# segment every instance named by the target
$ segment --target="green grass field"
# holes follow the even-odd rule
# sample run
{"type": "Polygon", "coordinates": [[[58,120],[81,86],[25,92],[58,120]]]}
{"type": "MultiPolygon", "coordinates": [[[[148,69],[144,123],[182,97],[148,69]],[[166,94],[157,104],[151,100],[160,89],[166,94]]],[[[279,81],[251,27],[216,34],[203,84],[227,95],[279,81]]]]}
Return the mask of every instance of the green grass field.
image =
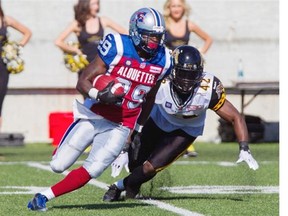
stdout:
{"type": "MultiPolygon", "coordinates": [[[[112,178],[110,167],[96,180],[92,180],[84,187],[76,191],[47,202],[48,211],[44,213],[28,211],[26,206],[28,201],[32,198],[35,192],[52,185],[63,178],[64,174],[55,174],[49,170],[49,163],[53,147],[48,144],[27,144],[23,147],[0,147],[0,215],[32,215],[41,214],[57,216],[62,215],[79,215],[116,216],[120,215],[167,216],[171,215],[240,216],[274,216],[279,215],[279,143],[251,144],[250,148],[254,157],[261,167],[256,171],[250,170],[245,162],[236,166],[235,162],[238,158],[238,147],[236,143],[215,144],[205,143],[195,143],[198,154],[197,158],[181,158],[165,170],[159,173],[154,180],[143,185],[141,191],[143,195],[149,199],[130,200],[108,203],[101,201],[107,186],[127,174],[125,169],[118,178],[112,178]]],[[[85,158],[84,154],[73,168],[78,167],[85,158]]]]}

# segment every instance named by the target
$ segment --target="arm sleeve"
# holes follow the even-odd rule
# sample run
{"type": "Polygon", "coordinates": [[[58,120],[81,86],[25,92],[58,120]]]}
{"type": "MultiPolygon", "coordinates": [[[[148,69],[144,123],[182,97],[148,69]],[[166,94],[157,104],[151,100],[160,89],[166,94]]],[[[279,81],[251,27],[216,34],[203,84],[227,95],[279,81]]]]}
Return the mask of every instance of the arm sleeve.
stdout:
{"type": "Polygon", "coordinates": [[[216,111],[220,109],[223,105],[226,99],[226,95],[224,87],[220,80],[216,77],[215,76],[213,82],[212,86],[213,86],[211,99],[209,105],[209,109],[213,109],[211,110],[216,111]]]}

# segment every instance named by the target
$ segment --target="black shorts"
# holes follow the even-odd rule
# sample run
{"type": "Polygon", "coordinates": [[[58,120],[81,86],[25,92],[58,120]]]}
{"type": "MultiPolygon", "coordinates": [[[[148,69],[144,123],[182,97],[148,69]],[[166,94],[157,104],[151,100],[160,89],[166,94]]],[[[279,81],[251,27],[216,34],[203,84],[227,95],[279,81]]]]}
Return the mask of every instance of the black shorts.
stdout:
{"type": "Polygon", "coordinates": [[[1,116],[2,110],[4,99],[7,93],[8,88],[9,76],[9,72],[8,72],[5,64],[4,64],[2,59],[0,59],[0,118],[1,116]]]}
{"type": "Polygon", "coordinates": [[[130,171],[143,164],[147,160],[149,161],[157,172],[163,169],[181,156],[191,144],[195,141],[196,137],[191,136],[182,130],[179,129],[171,132],[166,132],[160,129],[151,118],[149,118],[142,130],[141,142],[141,146],[139,151],[137,160],[135,161],[131,159],[131,150],[129,153],[129,167],[130,171]]]}

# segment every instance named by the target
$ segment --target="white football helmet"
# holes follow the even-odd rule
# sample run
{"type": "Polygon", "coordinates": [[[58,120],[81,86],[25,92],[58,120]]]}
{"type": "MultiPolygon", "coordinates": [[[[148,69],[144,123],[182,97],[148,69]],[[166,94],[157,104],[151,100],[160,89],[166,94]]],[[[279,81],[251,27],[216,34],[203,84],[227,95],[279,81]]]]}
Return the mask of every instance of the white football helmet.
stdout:
{"type": "Polygon", "coordinates": [[[151,56],[155,55],[160,46],[163,46],[165,37],[165,22],[163,17],[161,13],[152,8],[142,8],[138,10],[131,16],[129,24],[129,34],[131,37],[135,46],[147,53],[151,56]]]}

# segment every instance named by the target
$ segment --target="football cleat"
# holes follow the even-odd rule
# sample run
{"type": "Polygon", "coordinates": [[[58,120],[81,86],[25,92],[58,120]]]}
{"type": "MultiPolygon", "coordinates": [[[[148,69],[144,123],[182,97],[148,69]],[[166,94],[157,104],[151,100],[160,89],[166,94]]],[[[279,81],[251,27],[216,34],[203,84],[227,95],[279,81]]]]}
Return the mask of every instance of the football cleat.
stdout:
{"type": "Polygon", "coordinates": [[[186,152],[183,156],[184,158],[193,157],[197,157],[198,155],[199,154],[195,151],[186,151],[186,152]]]}
{"type": "Polygon", "coordinates": [[[29,202],[27,206],[27,207],[29,210],[38,211],[47,211],[46,205],[47,199],[45,196],[39,193],[35,194],[34,198],[30,201],[29,202]]]}
{"type": "Polygon", "coordinates": [[[184,155],[183,156],[184,158],[193,157],[197,157],[198,154],[195,149],[192,143],[187,149],[184,155]]]}
{"type": "Polygon", "coordinates": [[[140,186],[132,187],[126,186],[126,199],[136,199],[141,197],[140,193],[139,195],[140,190],[140,186]]]}
{"type": "Polygon", "coordinates": [[[113,184],[110,186],[109,187],[108,191],[104,194],[103,199],[103,201],[108,202],[119,201],[119,200],[122,190],[121,190],[118,188],[117,187],[115,184],[113,184]]]}

